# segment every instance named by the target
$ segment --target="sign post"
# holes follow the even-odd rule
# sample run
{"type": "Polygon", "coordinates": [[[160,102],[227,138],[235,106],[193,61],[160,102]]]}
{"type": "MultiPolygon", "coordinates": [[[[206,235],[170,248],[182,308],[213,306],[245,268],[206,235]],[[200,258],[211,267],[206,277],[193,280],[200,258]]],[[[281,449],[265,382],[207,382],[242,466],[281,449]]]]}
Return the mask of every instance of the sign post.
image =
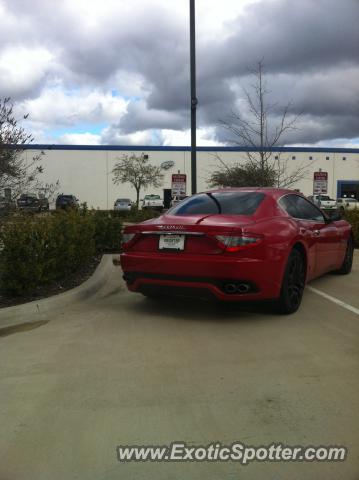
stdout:
{"type": "Polygon", "coordinates": [[[327,194],[328,184],[328,172],[318,171],[320,172],[314,172],[313,181],[313,195],[318,195],[318,199],[319,207],[321,206],[321,195],[323,194],[327,194]]]}
{"type": "Polygon", "coordinates": [[[175,196],[186,196],[186,189],[187,179],[186,174],[172,174],[172,188],[171,186],[172,192],[172,197],[175,196]]]}
{"type": "Polygon", "coordinates": [[[328,174],[329,173],[320,171],[321,172],[314,172],[313,185],[313,195],[327,194],[328,184],[328,174]]]}
{"type": "Polygon", "coordinates": [[[197,193],[197,170],[196,147],[196,112],[198,101],[196,95],[196,62],[195,39],[195,0],[190,0],[190,71],[191,93],[191,180],[192,194],[197,193]]]}

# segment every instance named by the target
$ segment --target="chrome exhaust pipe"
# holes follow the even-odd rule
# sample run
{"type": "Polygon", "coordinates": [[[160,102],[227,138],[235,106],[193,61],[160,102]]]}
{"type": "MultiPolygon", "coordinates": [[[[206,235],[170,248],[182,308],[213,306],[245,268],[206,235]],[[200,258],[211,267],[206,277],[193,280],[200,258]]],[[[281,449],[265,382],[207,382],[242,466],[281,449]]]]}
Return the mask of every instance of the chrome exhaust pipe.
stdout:
{"type": "Polygon", "coordinates": [[[242,283],[238,285],[237,289],[239,293],[246,293],[250,290],[250,286],[248,284],[242,283]]]}
{"type": "Polygon", "coordinates": [[[237,292],[237,285],[233,283],[227,283],[224,285],[224,289],[227,294],[233,294],[237,292]]]}

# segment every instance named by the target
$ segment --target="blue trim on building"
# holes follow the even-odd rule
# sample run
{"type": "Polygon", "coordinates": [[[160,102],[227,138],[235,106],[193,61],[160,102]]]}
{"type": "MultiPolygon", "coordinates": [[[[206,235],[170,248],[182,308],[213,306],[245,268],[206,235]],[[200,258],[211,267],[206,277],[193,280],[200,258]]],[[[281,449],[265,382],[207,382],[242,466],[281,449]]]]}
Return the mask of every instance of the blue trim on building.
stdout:
{"type": "MultiPolygon", "coordinates": [[[[186,146],[182,147],[172,146],[139,146],[117,145],[71,145],[31,144],[29,145],[22,145],[20,149],[29,150],[67,150],[90,151],[141,151],[145,152],[156,151],[172,151],[187,152],[191,151],[191,148],[186,146]]],[[[350,153],[359,154],[359,148],[339,148],[307,147],[275,147],[266,151],[281,152],[308,152],[329,153],[350,153]]],[[[197,147],[197,152],[233,152],[260,151],[260,149],[241,147],[197,147]]]]}

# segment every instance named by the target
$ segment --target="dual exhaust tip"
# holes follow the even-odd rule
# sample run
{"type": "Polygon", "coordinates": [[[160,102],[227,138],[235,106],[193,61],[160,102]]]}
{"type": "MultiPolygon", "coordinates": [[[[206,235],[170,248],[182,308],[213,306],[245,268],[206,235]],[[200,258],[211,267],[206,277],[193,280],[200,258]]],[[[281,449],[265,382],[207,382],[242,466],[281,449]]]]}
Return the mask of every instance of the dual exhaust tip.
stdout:
{"type": "Polygon", "coordinates": [[[243,294],[247,293],[251,290],[251,286],[247,283],[242,282],[240,283],[229,282],[224,284],[223,288],[226,294],[243,294]]]}

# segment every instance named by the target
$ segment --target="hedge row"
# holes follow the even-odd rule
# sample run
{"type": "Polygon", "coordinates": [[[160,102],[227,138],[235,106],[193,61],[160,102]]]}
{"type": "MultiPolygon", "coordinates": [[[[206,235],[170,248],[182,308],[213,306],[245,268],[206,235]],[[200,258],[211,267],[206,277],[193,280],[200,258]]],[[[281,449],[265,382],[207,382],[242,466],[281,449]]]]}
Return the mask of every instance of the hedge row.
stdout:
{"type": "Polygon", "coordinates": [[[153,218],[158,217],[161,213],[161,212],[154,210],[149,209],[141,210],[134,207],[129,212],[125,212],[113,210],[97,210],[97,212],[106,213],[112,217],[119,218],[123,219],[126,222],[133,223],[137,223],[153,218]]]}
{"type": "Polygon", "coordinates": [[[12,294],[22,294],[33,291],[37,287],[64,278],[87,264],[94,255],[106,252],[119,251],[122,227],[120,218],[115,218],[102,212],[79,210],[80,211],[58,212],[54,215],[42,216],[32,216],[24,215],[16,217],[2,226],[0,234],[1,247],[0,256],[0,290],[12,294]]]}

